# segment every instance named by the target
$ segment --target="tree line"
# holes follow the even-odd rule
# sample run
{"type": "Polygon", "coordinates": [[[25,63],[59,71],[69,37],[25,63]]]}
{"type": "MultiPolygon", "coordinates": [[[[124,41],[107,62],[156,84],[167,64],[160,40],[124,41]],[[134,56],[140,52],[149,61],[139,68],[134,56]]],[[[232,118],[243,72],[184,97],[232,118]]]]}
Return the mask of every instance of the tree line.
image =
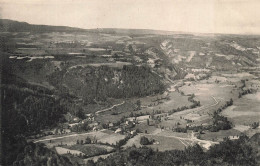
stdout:
{"type": "Polygon", "coordinates": [[[88,165],[95,166],[103,166],[126,165],[137,165],[162,166],[167,165],[171,166],[190,165],[210,165],[214,166],[221,165],[235,165],[242,166],[246,165],[251,166],[257,166],[256,154],[251,144],[250,139],[246,136],[242,136],[237,140],[230,140],[227,138],[222,142],[211,147],[208,151],[204,151],[199,145],[190,146],[182,150],[173,150],[161,152],[152,150],[151,148],[144,147],[140,148],[136,148],[135,146],[129,148],[124,151],[120,151],[115,153],[104,159],[101,158],[95,163],[89,160],[88,165]]]}

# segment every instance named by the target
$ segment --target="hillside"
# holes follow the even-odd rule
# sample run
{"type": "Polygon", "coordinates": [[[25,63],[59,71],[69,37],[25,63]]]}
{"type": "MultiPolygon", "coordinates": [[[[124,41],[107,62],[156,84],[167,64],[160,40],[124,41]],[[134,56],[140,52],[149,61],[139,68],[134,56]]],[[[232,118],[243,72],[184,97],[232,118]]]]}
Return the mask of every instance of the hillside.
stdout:
{"type": "Polygon", "coordinates": [[[57,26],[41,25],[37,25],[29,24],[25,22],[21,22],[5,19],[0,19],[0,32],[74,32],[85,31],[84,29],[68,27],[64,26],[57,26]]]}
{"type": "Polygon", "coordinates": [[[121,165],[125,163],[129,165],[258,165],[259,155],[259,133],[259,107],[260,95],[259,91],[260,79],[259,65],[260,61],[260,36],[229,35],[187,34],[163,31],[140,29],[117,29],[111,28],[86,30],[77,28],[58,26],[36,25],[9,20],[1,20],[0,27],[1,57],[1,68],[2,140],[4,156],[1,165],[72,165],[83,164],[102,165],[121,165]],[[255,135],[249,139],[246,135],[255,135]],[[141,140],[146,140],[144,145],[141,140]]]}

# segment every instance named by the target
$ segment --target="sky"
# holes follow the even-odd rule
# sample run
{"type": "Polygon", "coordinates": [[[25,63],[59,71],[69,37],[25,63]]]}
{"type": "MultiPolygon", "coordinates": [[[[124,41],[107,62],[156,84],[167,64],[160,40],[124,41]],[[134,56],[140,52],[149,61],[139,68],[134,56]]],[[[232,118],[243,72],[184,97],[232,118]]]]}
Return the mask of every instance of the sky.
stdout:
{"type": "Polygon", "coordinates": [[[27,22],[33,24],[56,25],[61,25],[88,29],[97,28],[119,28],[142,29],[150,29],[187,32],[206,33],[222,33],[245,34],[260,34],[260,0],[18,0],[0,0],[0,17],[3,18],[27,22]]]}

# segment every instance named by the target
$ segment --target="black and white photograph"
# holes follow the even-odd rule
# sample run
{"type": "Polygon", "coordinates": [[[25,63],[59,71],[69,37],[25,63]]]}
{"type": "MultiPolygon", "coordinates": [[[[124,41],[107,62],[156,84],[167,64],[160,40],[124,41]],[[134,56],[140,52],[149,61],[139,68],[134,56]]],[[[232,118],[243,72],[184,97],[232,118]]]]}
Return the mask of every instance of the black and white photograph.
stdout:
{"type": "Polygon", "coordinates": [[[6,166],[260,166],[260,0],[255,0],[0,0],[0,113],[0,166],[6,166]]]}

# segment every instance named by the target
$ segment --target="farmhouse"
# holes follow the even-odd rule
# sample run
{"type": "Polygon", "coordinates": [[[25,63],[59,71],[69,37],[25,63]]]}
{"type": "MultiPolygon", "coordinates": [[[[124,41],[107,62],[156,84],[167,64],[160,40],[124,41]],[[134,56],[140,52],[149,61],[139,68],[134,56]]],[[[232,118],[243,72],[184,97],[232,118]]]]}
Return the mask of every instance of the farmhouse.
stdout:
{"type": "Polygon", "coordinates": [[[109,127],[114,127],[114,124],[113,123],[109,123],[109,127]]]}
{"type": "Polygon", "coordinates": [[[230,141],[231,140],[234,140],[239,139],[239,136],[229,136],[230,141]]]}
{"type": "Polygon", "coordinates": [[[122,128],[118,128],[115,132],[116,133],[121,133],[122,132],[122,128]]]}
{"type": "Polygon", "coordinates": [[[89,124],[89,127],[94,127],[98,126],[98,122],[94,122],[94,123],[89,124]]]}
{"type": "Polygon", "coordinates": [[[71,127],[72,127],[79,124],[80,123],[73,123],[68,125],[70,126],[71,127]]]}

